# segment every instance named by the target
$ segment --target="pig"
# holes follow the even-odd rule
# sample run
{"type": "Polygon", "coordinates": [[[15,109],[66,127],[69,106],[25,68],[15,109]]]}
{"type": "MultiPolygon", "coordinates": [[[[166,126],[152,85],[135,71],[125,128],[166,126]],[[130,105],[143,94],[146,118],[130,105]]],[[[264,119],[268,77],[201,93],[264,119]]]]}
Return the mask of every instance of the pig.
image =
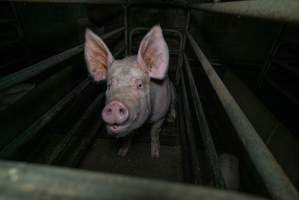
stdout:
{"type": "Polygon", "coordinates": [[[87,65],[87,69],[94,81],[99,81],[106,80],[107,84],[106,97],[106,104],[102,111],[102,118],[106,124],[107,133],[117,138],[126,138],[118,152],[119,156],[126,156],[131,143],[132,133],[141,126],[146,123],[150,123],[151,147],[151,156],[158,159],[160,152],[159,133],[168,113],[168,117],[174,119],[176,115],[175,108],[175,94],[173,85],[167,75],[169,60],[169,51],[160,26],[156,25],[149,31],[141,41],[137,55],[131,56],[118,60],[114,59],[111,53],[103,40],[89,29],[86,29],[85,38],[85,58],[87,65]]]}

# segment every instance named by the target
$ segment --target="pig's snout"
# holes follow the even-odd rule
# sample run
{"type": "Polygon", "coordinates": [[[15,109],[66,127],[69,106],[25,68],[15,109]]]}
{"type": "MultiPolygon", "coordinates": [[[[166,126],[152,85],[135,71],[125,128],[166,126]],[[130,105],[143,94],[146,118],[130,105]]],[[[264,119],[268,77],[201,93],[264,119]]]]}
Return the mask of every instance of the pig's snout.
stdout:
{"type": "Polygon", "coordinates": [[[105,122],[111,125],[120,125],[124,123],[128,118],[129,116],[129,112],[127,108],[124,104],[119,101],[113,101],[111,102],[105,106],[102,112],[102,117],[105,122]]]}

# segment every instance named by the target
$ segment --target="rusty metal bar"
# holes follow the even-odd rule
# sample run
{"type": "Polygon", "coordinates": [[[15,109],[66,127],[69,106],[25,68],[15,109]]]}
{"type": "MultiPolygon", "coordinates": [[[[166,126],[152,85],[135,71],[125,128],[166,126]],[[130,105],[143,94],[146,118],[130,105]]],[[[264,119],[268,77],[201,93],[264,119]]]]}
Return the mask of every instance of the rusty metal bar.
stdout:
{"type": "Polygon", "coordinates": [[[266,19],[280,21],[299,23],[299,0],[246,0],[244,1],[223,2],[213,3],[200,3],[192,4],[190,8],[198,9],[204,11],[219,13],[233,15],[240,17],[244,16],[249,17],[253,17],[266,19]]]}
{"type": "Polygon", "coordinates": [[[221,171],[219,166],[218,157],[212,136],[205,115],[196,85],[187,56],[184,53],[184,59],[185,67],[183,68],[188,78],[186,79],[188,80],[192,98],[194,102],[194,109],[196,116],[197,123],[199,124],[201,137],[203,141],[203,145],[205,149],[208,159],[209,164],[212,169],[212,173],[215,185],[219,188],[224,188],[226,187],[224,181],[221,171]]]}
{"type": "MultiPolygon", "coordinates": [[[[84,51],[84,44],[80,44],[80,45],[65,51],[61,53],[41,61],[35,64],[21,70],[17,72],[4,77],[0,79],[0,90],[2,90],[9,87],[28,79],[33,77],[54,66],[84,51]]],[[[101,37],[104,39],[106,39],[124,30],[124,27],[121,27],[106,34],[101,37]]]]}
{"type": "Polygon", "coordinates": [[[222,81],[192,36],[188,31],[187,36],[190,43],[207,76],[228,116],[236,131],[241,141],[249,155],[258,172],[263,180],[265,185],[270,193],[274,199],[289,199],[295,200],[299,199],[299,196],[297,191],[276,160],[257,132],[239,106],[222,81]]]}
{"type": "Polygon", "coordinates": [[[88,200],[104,199],[108,200],[119,199],[128,200],[139,199],[180,200],[178,199],[194,200],[198,199],[205,200],[223,200],[227,199],[234,200],[263,200],[259,198],[242,194],[198,186],[189,185],[134,177],[104,173],[83,171],[65,168],[51,167],[33,164],[27,164],[19,162],[0,162],[0,186],[1,190],[0,199],[20,199],[24,200],[55,199],[67,199],[88,200]]]}

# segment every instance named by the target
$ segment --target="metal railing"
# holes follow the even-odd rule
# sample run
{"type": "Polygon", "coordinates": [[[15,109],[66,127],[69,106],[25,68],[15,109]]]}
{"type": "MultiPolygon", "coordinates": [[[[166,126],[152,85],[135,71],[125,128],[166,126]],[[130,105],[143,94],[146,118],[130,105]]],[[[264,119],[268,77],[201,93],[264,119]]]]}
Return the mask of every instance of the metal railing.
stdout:
{"type": "Polygon", "coordinates": [[[252,125],[237,103],[215,71],[210,63],[192,36],[189,32],[186,32],[188,40],[192,47],[206,74],[218,97],[231,122],[236,130],[239,137],[242,143],[249,155],[253,163],[264,182],[271,195],[274,199],[299,199],[299,196],[297,191],[272,154],[252,125]]]}
{"type": "Polygon", "coordinates": [[[132,5],[141,4],[166,4],[179,7],[186,8],[191,8],[195,10],[211,12],[223,13],[224,14],[235,15],[239,17],[244,16],[249,17],[253,17],[272,20],[279,21],[283,21],[295,23],[299,23],[299,1],[295,0],[254,0],[225,2],[203,3],[191,3],[186,0],[173,0],[169,1],[165,0],[10,0],[16,2],[27,2],[50,3],[70,3],[103,4],[113,4],[111,5],[120,4],[132,5]]]}
{"type": "MultiPolygon", "coordinates": [[[[188,40],[203,68],[221,103],[238,134],[253,163],[264,182],[269,192],[274,199],[291,199],[298,200],[299,196],[297,191],[283,171],[246,116],[219,77],[193,37],[186,28],[186,34],[182,36],[183,41],[180,46],[180,57],[182,60],[186,38],[188,40]]],[[[280,0],[245,1],[205,4],[188,4],[187,1],[156,1],[152,2],[148,1],[100,0],[13,0],[13,1],[69,3],[87,3],[110,4],[119,4],[128,5],[140,3],[164,3],[180,5],[184,8],[231,14],[292,22],[299,22],[299,2],[295,0],[287,0],[291,4],[284,3],[280,0]]],[[[4,78],[0,80],[0,89],[6,88],[40,73],[44,70],[83,51],[82,45],[79,46],[45,60],[21,71],[4,78]],[[41,67],[46,63],[46,67],[41,67]]],[[[12,169],[24,171],[19,178],[25,178],[29,176],[36,177],[40,171],[55,175],[60,174],[69,185],[79,182],[75,175],[71,177],[66,177],[70,174],[75,174],[78,172],[68,171],[61,171],[57,169],[48,170],[47,168],[41,168],[31,165],[27,166],[23,165],[0,162],[0,176],[14,180],[12,169]]],[[[146,190],[145,194],[151,194],[156,197],[154,191],[162,191],[162,188],[170,190],[174,193],[163,197],[184,197],[186,196],[179,196],[187,192],[195,197],[202,197],[204,191],[199,189],[199,187],[194,188],[190,186],[186,187],[182,186],[178,187],[169,185],[164,183],[160,185],[157,183],[151,185],[146,181],[141,184],[137,181],[132,187],[135,191],[142,186],[146,186],[146,190]]],[[[127,19],[124,19],[125,27],[116,30],[107,34],[113,35],[121,31],[125,30],[126,49],[126,53],[131,45],[129,39],[127,19]]],[[[27,141],[22,139],[21,142],[13,143],[6,149],[2,149],[1,155],[13,153],[12,149],[27,141]]],[[[221,199],[219,195],[212,196],[218,192],[212,191],[211,193],[205,194],[208,199],[221,199]]],[[[210,153],[213,158],[212,162],[217,162],[217,158],[215,158],[215,150],[211,149],[210,153]]],[[[49,180],[47,183],[50,189],[53,183],[52,176],[49,176],[49,180]]],[[[12,187],[26,187],[28,183],[23,181],[23,185],[10,185],[12,187]]],[[[240,196],[228,196],[219,192],[225,197],[229,199],[236,199],[240,196]]],[[[123,182],[129,186],[133,182],[120,178],[123,182]]],[[[114,181],[109,181],[111,187],[106,191],[112,190],[112,185],[117,187],[114,181]]],[[[185,57],[185,62],[187,66],[187,74],[190,74],[186,56],[185,57]]],[[[74,190],[74,194],[79,196],[84,194],[74,190]]],[[[115,194],[121,194],[121,190],[114,189],[115,194]]],[[[39,187],[38,182],[31,182],[34,186],[39,187]]],[[[214,169],[215,176],[217,176],[219,169],[214,169]]],[[[71,94],[65,99],[69,100],[73,98],[71,94]]],[[[125,7],[125,18],[127,18],[127,7],[125,7]]],[[[33,123],[33,130],[40,126],[38,123],[36,127],[33,123]]],[[[59,107],[65,102],[58,102],[59,107]]],[[[44,117],[41,122],[44,122],[48,118],[44,117]]],[[[80,183],[87,183],[88,181],[80,181],[80,183]]],[[[206,143],[207,147],[213,143],[206,143]]],[[[242,196],[242,200],[249,198],[242,196]]],[[[198,111],[201,111],[199,103],[198,111]]],[[[85,177],[78,173],[79,177],[85,177]]],[[[195,94],[194,98],[199,99],[195,94]]],[[[206,123],[204,119],[201,123],[206,123]]],[[[190,19],[190,10],[188,13],[190,19]]],[[[180,68],[177,72],[181,72],[180,68]]],[[[103,188],[107,182],[103,184],[103,188]]],[[[189,26],[189,21],[186,27],[189,26]]],[[[7,188],[10,182],[5,187],[7,188]]],[[[180,63],[183,64],[181,59],[180,63]]],[[[63,191],[62,194],[66,195],[63,191]]],[[[47,181],[43,179],[41,181],[47,181]]],[[[95,185],[90,186],[95,187],[95,185]]]]}

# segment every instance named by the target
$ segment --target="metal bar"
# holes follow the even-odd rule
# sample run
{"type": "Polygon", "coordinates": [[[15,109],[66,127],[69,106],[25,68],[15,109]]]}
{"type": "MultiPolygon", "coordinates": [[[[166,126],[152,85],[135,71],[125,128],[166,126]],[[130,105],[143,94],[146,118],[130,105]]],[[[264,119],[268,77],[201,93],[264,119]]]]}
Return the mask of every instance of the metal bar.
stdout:
{"type": "Polygon", "coordinates": [[[299,0],[247,0],[245,1],[224,2],[212,3],[200,3],[192,4],[190,8],[198,9],[204,11],[220,13],[225,14],[235,15],[239,17],[241,16],[252,17],[280,21],[299,23],[299,0]]]}
{"type": "Polygon", "coordinates": [[[189,146],[191,157],[192,170],[193,174],[194,183],[196,184],[200,184],[202,183],[201,172],[197,150],[195,142],[194,133],[194,128],[192,124],[192,120],[191,116],[190,105],[188,101],[188,95],[186,89],[185,81],[183,75],[182,74],[181,81],[182,98],[184,115],[185,128],[185,132],[189,146]]]}
{"type": "Polygon", "coordinates": [[[262,88],[263,83],[264,79],[266,76],[271,67],[273,58],[274,58],[277,53],[277,52],[281,45],[281,38],[285,29],[286,25],[287,24],[283,24],[280,29],[273,43],[272,44],[268,54],[266,58],[263,66],[260,73],[259,72],[257,83],[258,81],[258,87],[261,88],[262,88]]]}
{"type": "Polygon", "coordinates": [[[185,50],[186,42],[186,33],[189,29],[190,21],[190,17],[191,13],[190,15],[191,10],[189,9],[187,9],[186,12],[186,18],[184,30],[182,45],[181,54],[179,58],[180,60],[179,59],[178,65],[176,71],[176,77],[175,84],[178,85],[179,85],[180,79],[181,75],[180,77],[180,72],[183,65],[183,54],[185,50]]]}
{"type": "Polygon", "coordinates": [[[128,45],[128,6],[126,5],[124,5],[124,28],[125,28],[124,32],[124,36],[125,56],[128,56],[129,53],[128,48],[129,48],[128,45]]]}
{"type": "MultiPolygon", "coordinates": [[[[59,54],[46,59],[39,62],[35,64],[21,70],[17,72],[4,77],[0,79],[0,90],[2,90],[9,87],[21,82],[41,73],[47,69],[48,69],[84,51],[84,44],[80,44],[80,45],[65,51],[59,54]]],[[[123,26],[106,34],[101,38],[106,39],[124,30],[123,26]]]]}
{"type": "MultiPolygon", "coordinates": [[[[72,128],[65,136],[56,147],[48,158],[49,158],[46,162],[47,164],[51,164],[60,162],[60,158],[63,153],[67,148],[69,144],[74,136],[89,119],[92,114],[96,109],[99,105],[98,105],[104,97],[104,94],[99,94],[96,98],[91,104],[80,118],[72,128]]],[[[119,51],[117,51],[114,55],[114,57],[116,57],[125,50],[123,49],[119,51]]],[[[98,123],[101,124],[101,122],[98,123]]],[[[79,148],[82,149],[82,148],[83,147],[79,148]]]]}
{"type": "Polygon", "coordinates": [[[46,162],[47,164],[51,164],[57,162],[59,162],[59,160],[62,154],[65,150],[76,133],[78,133],[78,130],[80,130],[84,124],[88,121],[90,117],[99,105],[99,101],[100,103],[104,96],[103,92],[96,97],[96,98],[91,104],[80,118],[75,124],[72,128],[59,143],[58,145],[53,151],[46,162]]]}
{"type": "Polygon", "coordinates": [[[64,168],[53,167],[31,164],[27,164],[19,162],[0,162],[0,186],[1,190],[0,199],[11,199],[36,200],[45,198],[50,200],[59,199],[75,199],[79,200],[87,199],[91,200],[102,199],[108,200],[119,199],[127,200],[138,199],[157,199],[164,200],[168,199],[177,200],[181,199],[192,200],[198,199],[205,200],[223,200],[227,199],[234,200],[263,200],[259,198],[242,194],[198,186],[175,183],[142,178],[124,176],[106,173],[94,172],[64,168]]]}
{"type": "Polygon", "coordinates": [[[18,136],[9,144],[2,148],[0,152],[0,157],[3,158],[9,158],[14,155],[15,152],[23,145],[29,141],[47,124],[71,101],[77,96],[88,86],[91,81],[89,78],[87,78],[82,82],[63,98],[47,112],[44,114],[22,133],[18,136]]]}
{"type": "Polygon", "coordinates": [[[169,1],[161,0],[12,0],[10,1],[19,2],[25,2],[44,3],[77,3],[96,4],[127,4],[131,5],[148,4],[163,4],[167,5],[176,6],[182,7],[187,5],[186,1],[182,0],[173,0],[169,1]]]}
{"type": "Polygon", "coordinates": [[[283,63],[285,62],[282,60],[276,59],[275,58],[272,62],[277,65],[278,65],[283,68],[297,75],[299,75],[299,69],[292,65],[287,63],[283,63]]]}
{"type": "Polygon", "coordinates": [[[11,0],[9,1],[20,2],[25,2],[42,3],[79,3],[96,4],[123,4],[127,3],[127,0],[11,0]]]}
{"type": "Polygon", "coordinates": [[[81,140],[80,143],[77,148],[75,148],[71,155],[67,154],[68,158],[68,162],[64,165],[66,166],[71,167],[79,167],[77,166],[81,163],[80,162],[84,157],[84,156],[90,147],[92,145],[98,134],[99,129],[100,129],[103,124],[103,120],[99,122],[95,123],[92,128],[88,135],[81,140]]]}
{"type": "Polygon", "coordinates": [[[228,116],[234,127],[240,139],[254,164],[258,172],[263,180],[265,185],[274,199],[299,199],[298,193],[272,154],[259,135],[228,90],[217,74],[208,60],[192,36],[188,31],[187,36],[190,43],[207,76],[228,116]]]}
{"type": "Polygon", "coordinates": [[[184,55],[184,59],[185,67],[182,69],[185,69],[188,78],[186,79],[189,81],[189,85],[191,92],[192,99],[194,100],[194,105],[195,109],[194,110],[197,118],[196,118],[200,128],[200,131],[203,142],[204,147],[208,156],[208,162],[212,169],[213,177],[216,187],[221,188],[225,188],[225,185],[223,177],[219,166],[218,157],[210,130],[207,121],[198,92],[194,78],[192,74],[189,62],[187,57],[185,53],[184,55]]]}
{"type": "Polygon", "coordinates": [[[266,82],[282,95],[286,97],[294,104],[298,107],[299,107],[299,102],[298,98],[297,98],[293,95],[287,91],[282,87],[278,84],[274,82],[271,78],[267,77],[266,78],[266,82]]]}
{"type": "MultiPolygon", "coordinates": [[[[191,174],[193,174],[191,169],[192,165],[192,160],[190,151],[187,139],[186,134],[185,135],[186,128],[184,120],[184,117],[177,115],[180,117],[178,118],[179,124],[179,132],[181,148],[182,161],[183,165],[182,167],[184,176],[184,182],[189,183],[193,183],[194,176],[191,174]]],[[[182,91],[178,89],[176,94],[178,98],[177,107],[178,113],[183,113],[185,112],[183,106],[181,95],[182,91]]]]}

